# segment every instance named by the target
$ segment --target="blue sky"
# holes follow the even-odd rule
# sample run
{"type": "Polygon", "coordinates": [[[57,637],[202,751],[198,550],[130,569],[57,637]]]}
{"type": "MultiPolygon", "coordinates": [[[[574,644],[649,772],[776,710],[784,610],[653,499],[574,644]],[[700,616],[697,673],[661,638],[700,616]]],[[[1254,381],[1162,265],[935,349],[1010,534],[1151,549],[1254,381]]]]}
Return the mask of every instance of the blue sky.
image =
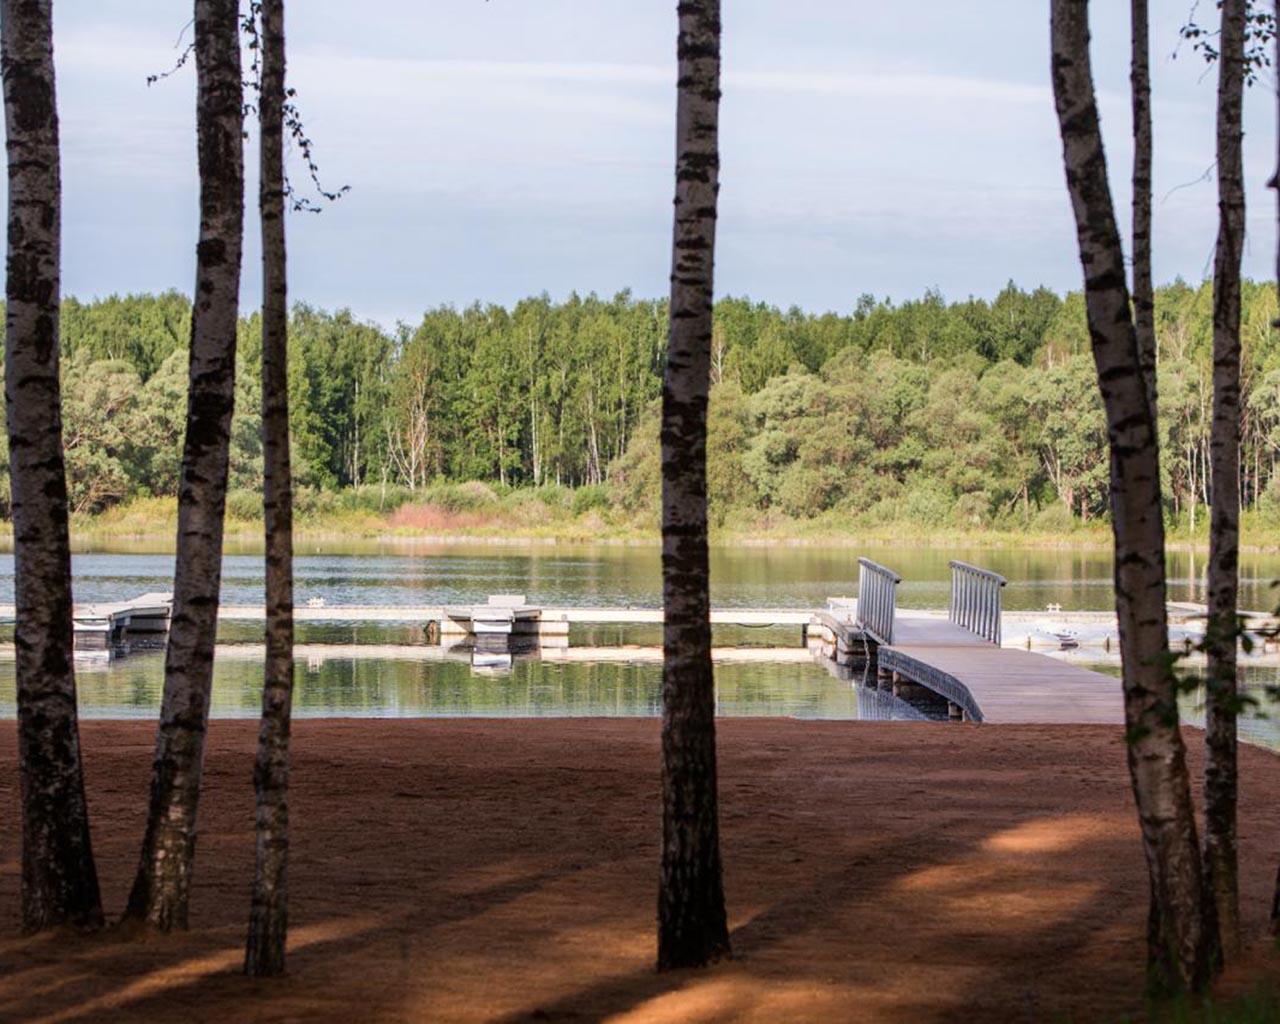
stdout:
{"type": "MultiPolygon", "coordinates": [[[[350,184],[351,193],[322,215],[290,217],[291,296],[391,325],[439,303],[502,302],[545,290],[662,295],[667,287],[674,107],[674,0],[292,0],[289,10],[291,74],[329,185],[350,184]]],[[[1047,0],[917,1],[909,5],[853,0],[725,0],[722,184],[716,291],[818,310],[848,310],[863,291],[902,300],[936,286],[950,299],[993,295],[1009,280],[1067,290],[1080,284],[1049,83],[1047,0]]],[[[64,290],[84,298],[118,292],[191,288],[196,218],[193,69],[148,89],[145,76],[172,63],[190,5],[156,0],[61,0],[55,6],[55,43],[64,144],[64,290]]],[[[1190,0],[1152,4],[1156,139],[1155,267],[1158,280],[1203,278],[1210,270],[1215,228],[1213,100],[1216,79],[1189,50],[1172,57],[1190,0]]],[[[1129,217],[1128,4],[1094,0],[1094,60],[1120,217],[1129,217]]],[[[1275,202],[1264,186],[1275,157],[1274,104],[1270,77],[1246,101],[1246,158],[1249,212],[1246,272],[1271,276],[1275,202]]],[[[256,223],[248,219],[244,302],[259,301],[256,223]]]]}

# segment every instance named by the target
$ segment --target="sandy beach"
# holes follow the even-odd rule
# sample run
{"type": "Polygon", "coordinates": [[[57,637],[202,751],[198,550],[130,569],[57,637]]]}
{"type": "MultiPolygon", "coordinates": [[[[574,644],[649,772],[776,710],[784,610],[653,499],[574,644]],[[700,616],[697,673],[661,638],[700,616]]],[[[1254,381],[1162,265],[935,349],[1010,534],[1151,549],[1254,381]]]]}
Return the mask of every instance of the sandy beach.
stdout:
{"type": "MultiPolygon", "coordinates": [[[[774,1021],[1113,1020],[1140,1013],[1146,882],[1118,730],[1106,727],[1038,727],[727,720],[720,722],[723,842],[734,959],[702,972],[658,976],[652,969],[658,827],[658,722],[651,720],[542,720],[538,721],[328,720],[298,722],[295,735],[290,976],[252,983],[238,975],[252,862],[251,764],[256,722],[212,723],[190,933],[174,936],[18,937],[18,793],[14,728],[0,730],[0,1019],[7,1021],[479,1021],[483,1020],[774,1021]]],[[[140,721],[83,724],[95,846],[109,916],[123,908],[143,823],[154,724],[140,721]]],[[[1245,919],[1250,938],[1261,940],[1280,844],[1280,757],[1243,747],[1240,828],[1245,919]]],[[[1256,940],[1248,969],[1251,982],[1277,969],[1256,940]]],[[[1199,771],[1199,733],[1190,732],[1193,771],[1199,771]]]]}

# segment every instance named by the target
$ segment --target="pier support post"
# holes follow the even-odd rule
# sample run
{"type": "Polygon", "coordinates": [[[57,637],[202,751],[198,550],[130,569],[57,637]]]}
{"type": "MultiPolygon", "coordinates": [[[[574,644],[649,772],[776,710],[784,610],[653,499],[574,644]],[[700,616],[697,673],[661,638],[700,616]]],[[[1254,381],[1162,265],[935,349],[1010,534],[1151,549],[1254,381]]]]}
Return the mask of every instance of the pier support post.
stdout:
{"type": "Polygon", "coordinates": [[[962,707],[954,702],[948,701],[948,717],[952,720],[963,721],[966,716],[962,707]]]}

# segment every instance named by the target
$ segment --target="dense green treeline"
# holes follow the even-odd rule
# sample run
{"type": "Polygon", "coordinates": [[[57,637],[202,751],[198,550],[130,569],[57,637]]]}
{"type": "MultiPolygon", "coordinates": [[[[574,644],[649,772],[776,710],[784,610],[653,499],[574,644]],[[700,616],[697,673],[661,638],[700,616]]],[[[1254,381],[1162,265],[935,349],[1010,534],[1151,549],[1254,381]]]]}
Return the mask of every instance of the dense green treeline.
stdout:
{"type": "MultiPolygon", "coordinates": [[[[1008,286],[995,300],[948,303],[934,291],[900,305],[861,297],[850,314],[813,315],[732,298],[717,303],[714,334],[710,488],[716,517],[848,515],[851,522],[1055,527],[1105,514],[1107,481],[1105,430],[1096,390],[1081,297],[1008,286]]],[[[298,305],[291,315],[291,412],[298,480],[316,492],[378,483],[400,495],[442,481],[482,480],[497,485],[595,485],[603,500],[640,518],[655,511],[659,488],[655,400],[660,390],[666,323],[666,302],[635,299],[625,292],[613,297],[527,298],[513,306],[440,307],[392,333],[353,317],[298,305]]],[[[189,300],[176,293],[63,303],[64,421],[71,498],[78,513],[100,512],[128,498],[175,494],[184,424],[189,300]]],[[[1192,525],[1208,500],[1211,289],[1178,283],[1159,289],[1160,410],[1169,516],[1192,525]]],[[[1277,306],[1272,286],[1246,285],[1243,495],[1246,506],[1280,508],[1280,348],[1271,334],[1277,306]]],[[[231,487],[252,492],[260,486],[260,332],[256,315],[241,321],[231,487]]]]}

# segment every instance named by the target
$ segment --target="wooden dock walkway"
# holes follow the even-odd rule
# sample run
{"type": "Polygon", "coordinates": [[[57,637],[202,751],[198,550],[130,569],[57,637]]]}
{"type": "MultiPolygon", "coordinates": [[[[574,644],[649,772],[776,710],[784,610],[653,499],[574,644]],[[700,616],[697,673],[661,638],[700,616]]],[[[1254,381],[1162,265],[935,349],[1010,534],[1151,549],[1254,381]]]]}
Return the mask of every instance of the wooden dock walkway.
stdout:
{"type": "Polygon", "coordinates": [[[998,646],[945,619],[897,613],[892,644],[878,648],[877,657],[878,672],[891,686],[895,677],[927,688],[957,708],[969,721],[993,723],[1092,724],[1123,724],[1123,705],[1120,679],[1038,653],[998,646]]]}
{"type": "Polygon", "coordinates": [[[868,665],[874,664],[876,685],[902,693],[921,688],[946,701],[951,717],[976,722],[1004,723],[1123,724],[1122,688],[1119,679],[1030,651],[1003,647],[1002,591],[1007,581],[997,573],[953,560],[950,602],[946,615],[897,610],[896,588],[901,579],[893,570],[864,558],[860,560],[859,601],[845,614],[847,623],[860,629],[869,642],[868,665]]]}

